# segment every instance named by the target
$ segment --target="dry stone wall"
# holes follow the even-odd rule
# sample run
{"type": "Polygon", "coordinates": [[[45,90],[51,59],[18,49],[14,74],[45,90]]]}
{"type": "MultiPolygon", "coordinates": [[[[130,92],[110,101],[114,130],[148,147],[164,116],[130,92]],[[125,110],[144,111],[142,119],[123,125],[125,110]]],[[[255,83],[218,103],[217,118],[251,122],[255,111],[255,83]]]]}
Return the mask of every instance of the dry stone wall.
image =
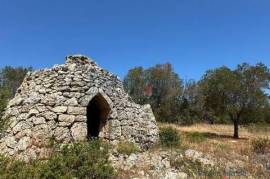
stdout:
{"type": "Polygon", "coordinates": [[[88,124],[91,117],[89,113],[88,108],[90,101],[95,98],[102,111],[105,111],[101,119],[98,136],[112,143],[116,143],[121,140],[125,140],[136,143],[142,148],[147,148],[152,144],[158,140],[158,128],[150,105],[146,105],[142,106],[134,103],[129,96],[125,93],[122,82],[113,74],[101,68],[92,60],[84,56],[78,55],[66,57],[66,62],[62,65],[56,65],[52,68],[28,73],[13,99],[9,103],[6,111],[2,120],[8,121],[6,130],[0,141],[0,153],[9,156],[13,156],[22,160],[39,159],[48,157],[50,151],[48,145],[49,141],[53,139],[61,143],[71,143],[75,141],[87,141],[90,125],[88,124]]]}

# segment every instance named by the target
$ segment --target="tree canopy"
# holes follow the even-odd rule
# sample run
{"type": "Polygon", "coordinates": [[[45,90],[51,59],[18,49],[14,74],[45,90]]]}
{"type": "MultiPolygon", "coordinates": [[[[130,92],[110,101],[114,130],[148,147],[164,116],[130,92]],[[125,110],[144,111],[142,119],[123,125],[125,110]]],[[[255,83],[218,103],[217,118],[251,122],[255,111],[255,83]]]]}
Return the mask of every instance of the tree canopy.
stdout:
{"type": "Polygon", "coordinates": [[[253,122],[270,122],[270,106],[268,94],[270,78],[270,73],[268,67],[261,63],[254,65],[244,63],[239,65],[234,70],[225,66],[209,70],[203,75],[201,80],[197,82],[193,80],[188,80],[184,82],[179,77],[174,71],[171,64],[167,64],[157,65],[144,70],[142,67],[137,67],[130,70],[124,80],[124,85],[126,90],[137,103],[142,104],[150,103],[158,121],[171,122],[182,124],[191,124],[195,122],[226,123],[233,123],[235,128],[234,137],[239,138],[238,129],[239,124],[247,124],[253,122]]]}
{"type": "Polygon", "coordinates": [[[151,67],[147,69],[143,69],[142,67],[137,67],[130,70],[124,80],[124,86],[126,90],[131,96],[134,100],[136,102],[140,104],[144,104],[149,103],[152,107],[157,119],[161,121],[172,122],[177,120],[177,114],[179,114],[179,107],[180,103],[179,103],[183,88],[183,84],[178,75],[174,71],[171,64],[167,63],[168,64],[161,64],[151,67]]]}
{"type": "Polygon", "coordinates": [[[7,104],[8,100],[12,98],[15,94],[17,89],[21,84],[25,76],[28,71],[32,71],[32,69],[31,67],[27,68],[19,67],[13,68],[15,67],[6,66],[0,70],[0,129],[2,128],[3,122],[1,119],[2,116],[7,104]]]}
{"type": "MultiPolygon", "coordinates": [[[[202,77],[200,81],[188,80],[184,82],[174,70],[171,64],[168,63],[164,64],[159,64],[149,68],[137,67],[130,69],[124,79],[124,84],[125,90],[129,93],[133,100],[139,104],[151,104],[153,110],[157,120],[164,122],[172,122],[180,124],[191,124],[195,122],[226,123],[234,123],[234,137],[239,138],[238,129],[239,124],[246,124],[252,122],[270,122],[269,84],[270,80],[270,71],[266,65],[259,63],[255,65],[251,65],[244,63],[238,65],[235,69],[231,69],[225,66],[207,71],[202,77]]],[[[27,72],[32,70],[32,68],[25,68],[21,67],[15,68],[8,66],[0,69],[0,118],[9,100],[14,96],[23,79],[27,72]]],[[[0,129],[3,122],[0,119],[0,129]]]]}
{"type": "Polygon", "coordinates": [[[217,115],[227,116],[233,121],[234,125],[234,137],[237,138],[239,137],[238,130],[238,126],[240,122],[246,122],[251,120],[247,114],[252,114],[256,113],[268,105],[268,96],[265,90],[269,89],[270,75],[269,69],[263,63],[259,63],[254,66],[244,63],[239,65],[238,65],[236,69],[232,70],[227,67],[222,67],[212,70],[207,71],[200,82],[200,85],[203,93],[204,99],[204,104],[205,110],[213,111],[217,115]]]}

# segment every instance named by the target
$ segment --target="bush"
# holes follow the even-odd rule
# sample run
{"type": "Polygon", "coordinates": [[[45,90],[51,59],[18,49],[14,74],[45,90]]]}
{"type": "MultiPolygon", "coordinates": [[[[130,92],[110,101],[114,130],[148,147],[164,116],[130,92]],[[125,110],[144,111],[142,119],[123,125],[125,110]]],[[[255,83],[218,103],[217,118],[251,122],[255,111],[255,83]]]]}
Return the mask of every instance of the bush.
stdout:
{"type": "Polygon", "coordinates": [[[206,140],[206,138],[204,134],[197,132],[190,132],[186,134],[186,138],[191,142],[196,143],[202,142],[206,140]]]}
{"type": "Polygon", "coordinates": [[[270,152],[270,139],[268,138],[259,138],[252,141],[252,148],[255,153],[258,153],[263,154],[269,152],[270,152]]]}
{"type": "Polygon", "coordinates": [[[99,141],[95,140],[84,144],[78,143],[71,146],[65,146],[59,150],[55,150],[53,154],[49,160],[45,162],[36,160],[31,163],[27,164],[25,162],[13,160],[2,157],[0,159],[0,178],[44,178],[48,179],[65,178],[113,178],[115,173],[108,159],[108,146],[104,144],[99,141]]]}
{"type": "Polygon", "coordinates": [[[161,146],[168,147],[176,147],[180,145],[180,138],[178,134],[178,131],[175,129],[171,127],[163,127],[165,128],[161,128],[160,131],[159,135],[160,137],[160,142],[161,146]]]}
{"type": "Polygon", "coordinates": [[[218,166],[215,166],[205,165],[198,161],[194,161],[185,157],[175,158],[175,159],[170,161],[171,166],[188,174],[189,178],[222,178],[217,176],[223,176],[224,174],[224,169],[218,166]],[[198,177],[199,176],[201,177],[198,177]]]}
{"type": "Polygon", "coordinates": [[[134,153],[135,153],[139,151],[139,149],[134,143],[128,142],[119,142],[117,148],[118,153],[123,154],[131,155],[129,154],[134,153]]]}

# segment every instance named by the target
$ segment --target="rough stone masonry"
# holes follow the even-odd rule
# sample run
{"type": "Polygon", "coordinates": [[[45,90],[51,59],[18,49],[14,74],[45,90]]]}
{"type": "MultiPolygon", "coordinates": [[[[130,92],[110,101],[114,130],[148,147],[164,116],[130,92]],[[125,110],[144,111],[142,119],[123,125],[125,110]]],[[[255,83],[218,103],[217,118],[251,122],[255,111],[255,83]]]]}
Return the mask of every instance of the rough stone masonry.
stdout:
{"type": "Polygon", "coordinates": [[[8,156],[27,161],[34,159],[44,159],[48,157],[49,151],[48,143],[52,139],[64,144],[80,141],[85,141],[89,138],[96,137],[102,138],[114,144],[122,140],[133,142],[142,148],[146,149],[152,144],[158,140],[158,127],[150,105],[146,105],[142,106],[134,103],[124,90],[122,82],[113,74],[99,67],[93,60],[81,55],[67,56],[66,61],[64,65],[56,65],[51,69],[46,69],[28,73],[13,99],[9,103],[2,120],[8,121],[6,129],[4,134],[0,140],[0,153],[8,156]]]}

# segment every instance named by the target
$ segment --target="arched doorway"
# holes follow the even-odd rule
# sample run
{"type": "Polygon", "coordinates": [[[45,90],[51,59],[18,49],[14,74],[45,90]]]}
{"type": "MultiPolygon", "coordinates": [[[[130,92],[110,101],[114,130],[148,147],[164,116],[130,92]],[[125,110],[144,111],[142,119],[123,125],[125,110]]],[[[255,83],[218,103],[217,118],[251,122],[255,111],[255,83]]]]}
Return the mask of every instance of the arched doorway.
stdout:
{"type": "Polygon", "coordinates": [[[96,96],[92,98],[87,107],[87,136],[88,138],[99,137],[99,134],[101,130],[105,125],[110,111],[111,110],[109,105],[106,100],[101,94],[97,94],[96,96]]]}

